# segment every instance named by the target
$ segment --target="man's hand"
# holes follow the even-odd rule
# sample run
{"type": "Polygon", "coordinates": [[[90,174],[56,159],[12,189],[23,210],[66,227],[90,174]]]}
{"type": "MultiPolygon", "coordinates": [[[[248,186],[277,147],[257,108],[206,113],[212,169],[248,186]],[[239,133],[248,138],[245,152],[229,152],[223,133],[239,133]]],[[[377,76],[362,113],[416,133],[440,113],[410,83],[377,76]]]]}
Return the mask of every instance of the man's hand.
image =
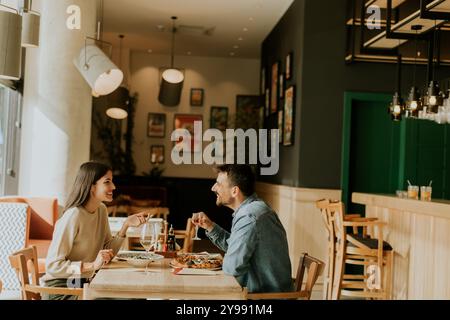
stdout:
{"type": "Polygon", "coordinates": [[[195,224],[193,225],[197,225],[206,230],[209,232],[210,232],[213,230],[214,226],[215,225],[213,221],[210,220],[208,216],[204,213],[202,212],[198,212],[200,213],[194,213],[192,217],[192,222],[195,224]]]}

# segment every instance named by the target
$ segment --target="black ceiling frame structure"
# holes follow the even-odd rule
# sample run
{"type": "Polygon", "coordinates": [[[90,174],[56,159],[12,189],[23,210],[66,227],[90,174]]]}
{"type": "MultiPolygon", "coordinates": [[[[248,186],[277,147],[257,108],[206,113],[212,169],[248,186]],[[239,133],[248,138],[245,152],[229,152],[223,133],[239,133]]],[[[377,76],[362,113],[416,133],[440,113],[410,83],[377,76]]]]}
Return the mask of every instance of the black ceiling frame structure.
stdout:
{"type": "Polygon", "coordinates": [[[420,0],[420,17],[424,19],[435,20],[450,20],[450,12],[444,12],[430,11],[434,8],[446,0],[441,0],[440,2],[429,8],[427,8],[427,4],[425,0],[420,0]]]}
{"type": "MultiPolygon", "coordinates": [[[[437,66],[442,65],[449,66],[447,62],[440,61],[441,57],[440,47],[441,45],[440,40],[436,39],[434,35],[436,31],[440,39],[440,32],[441,26],[450,21],[450,13],[446,12],[432,12],[431,10],[443,2],[443,0],[435,4],[431,7],[427,5],[426,0],[420,0],[420,18],[430,20],[445,20],[434,27],[422,33],[403,33],[392,31],[392,25],[398,23],[399,19],[399,8],[392,8],[392,0],[387,0],[387,5],[386,12],[387,16],[386,23],[386,39],[416,40],[422,40],[426,42],[428,46],[428,52],[431,57],[428,57],[427,62],[424,61],[423,65],[428,65],[428,74],[427,78],[429,78],[433,71],[429,68],[433,63],[437,66]],[[435,50],[437,50],[437,57],[434,57],[435,50]],[[423,18],[423,11],[426,11],[423,18]],[[434,48],[437,43],[438,48],[434,48]],[[396,20],[392,21],[393,16],[396,20]]],[[[356,15],[358,5],[357,0],[351,0],[352,15],[350,47],[350,53],[346,60],[347,63],[353,63],[357,61],[377,62],[386,63],[395,63],[396,58],[393,62],[392,58],[399,56],[399,48],[401,45],[391,49],[385,48],[372,48],[364,47],[364,31],[366,18],[366,10],[370,1],[361,0],[360,37],[359,53],[356,52],[356,41],[357,33],[356,15]],[[369,57],[362,57],[359,55],[366,55],[369,57]],[[387,59],[382,59],[384,55],[387,59]]]]}

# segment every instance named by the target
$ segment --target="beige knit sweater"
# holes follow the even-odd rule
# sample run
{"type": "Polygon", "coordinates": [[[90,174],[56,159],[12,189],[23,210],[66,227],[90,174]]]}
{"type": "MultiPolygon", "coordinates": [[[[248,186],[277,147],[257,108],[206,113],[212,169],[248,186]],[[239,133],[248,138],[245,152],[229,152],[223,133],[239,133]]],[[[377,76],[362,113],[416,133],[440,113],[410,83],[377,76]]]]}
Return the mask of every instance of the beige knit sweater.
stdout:
{"type": "Polygon", "coordinates": [[[92,276],[93,272],[81,274],[81,264],[84,262],[93,262],[96,258],[100,250],[107,249],[112,249],[116,255],[125,239],[118,236],[112,238],[108,220],[107,207],[103,204],[92,214],[82,207],[74,208],[67,210],[61,218],[57,221],[54,232],[53,237],[46,260],[46,274],[42,280],[46,281],[54,279],[65,279],[75,277],[88,278],[92,276]]]}

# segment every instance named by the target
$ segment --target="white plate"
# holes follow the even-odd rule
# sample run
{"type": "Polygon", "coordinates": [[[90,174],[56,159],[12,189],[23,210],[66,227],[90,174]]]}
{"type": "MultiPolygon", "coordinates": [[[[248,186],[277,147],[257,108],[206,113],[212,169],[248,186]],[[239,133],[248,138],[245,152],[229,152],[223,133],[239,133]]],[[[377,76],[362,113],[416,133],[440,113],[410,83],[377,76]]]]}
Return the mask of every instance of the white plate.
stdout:
{"type": "Polygon", "coordinates": [[[159,260],[164,259],[163,255],[159,255],[154,253],[149,253],[141,251],[121,251],[117,254],[116,258],[119,260],[126,261],[131,265],[135,266],[136,267],[144,267],[148,265],[150,263],[159,260]]]}

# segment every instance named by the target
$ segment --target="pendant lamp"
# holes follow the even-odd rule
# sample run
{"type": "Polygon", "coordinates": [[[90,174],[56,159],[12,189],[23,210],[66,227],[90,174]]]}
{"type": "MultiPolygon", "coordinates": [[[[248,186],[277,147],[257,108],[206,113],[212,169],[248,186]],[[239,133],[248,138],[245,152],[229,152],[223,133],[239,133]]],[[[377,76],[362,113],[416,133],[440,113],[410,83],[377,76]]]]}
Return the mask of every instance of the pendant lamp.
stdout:
{"type": "Polygon", "coordinates": [[[40,17],[40,14],[37,12],[32,10],[32,0],[25,0],[25,5],[22,11],[22,32],[21,36],[22,38],[21,43],[22,47],[34,47],[34,48],[39,46],[40,17]]]}
{"type": "MultiPolygon", "coordinates": [[[[106,114],[111,118],[118,120],[122,120],[128,118],[128,107],[130,98],[129,91],[123,82],[120,87],[110,94],[106,96],[108,109],[107,108],[106,114]]],[[[122,69],[122,51],[123,45],[122,40],[123,42],[124,35],[119,35],[120,41],[120,51],[119,64],[122,69]]]]}
{"type": "Polygon", "coordinates": [[[22,21],[22,17],[16,9],[4,5],[0,3],[0,79],[15,80],[19,80],[21,75],[21,41],[22,21]],[[1,9],[3,8],[9,9],[7,12],[1,9]]]}
{"type": "Polygon", "coordinates": [[[86,37],[85,41],[85,45],[81,50],[78,57],[74,61],[75,66],[93,90],[93,94],[101,96],[110,94],[118,88],[122,82],[123,78],[123,73],[97,45],[93,44],[88,45],[87,42],[88,39],[108,44],[112,46],[111,44],[94,38],[86,37]]]}
{"type": "Polygon", "coordinates": [[[184,74],[179,70],[174,67],[174,59],[175,37],[176,30],[175,23],[178,17],[172,17],[173,24],[172,33],[172,39],[171,62],[171,67],[162,73],[162,77],[159,95],[159,99],[160,103],[166,106],[176,106],[179,104],[183,87],[184,79],[184,74]]]}

